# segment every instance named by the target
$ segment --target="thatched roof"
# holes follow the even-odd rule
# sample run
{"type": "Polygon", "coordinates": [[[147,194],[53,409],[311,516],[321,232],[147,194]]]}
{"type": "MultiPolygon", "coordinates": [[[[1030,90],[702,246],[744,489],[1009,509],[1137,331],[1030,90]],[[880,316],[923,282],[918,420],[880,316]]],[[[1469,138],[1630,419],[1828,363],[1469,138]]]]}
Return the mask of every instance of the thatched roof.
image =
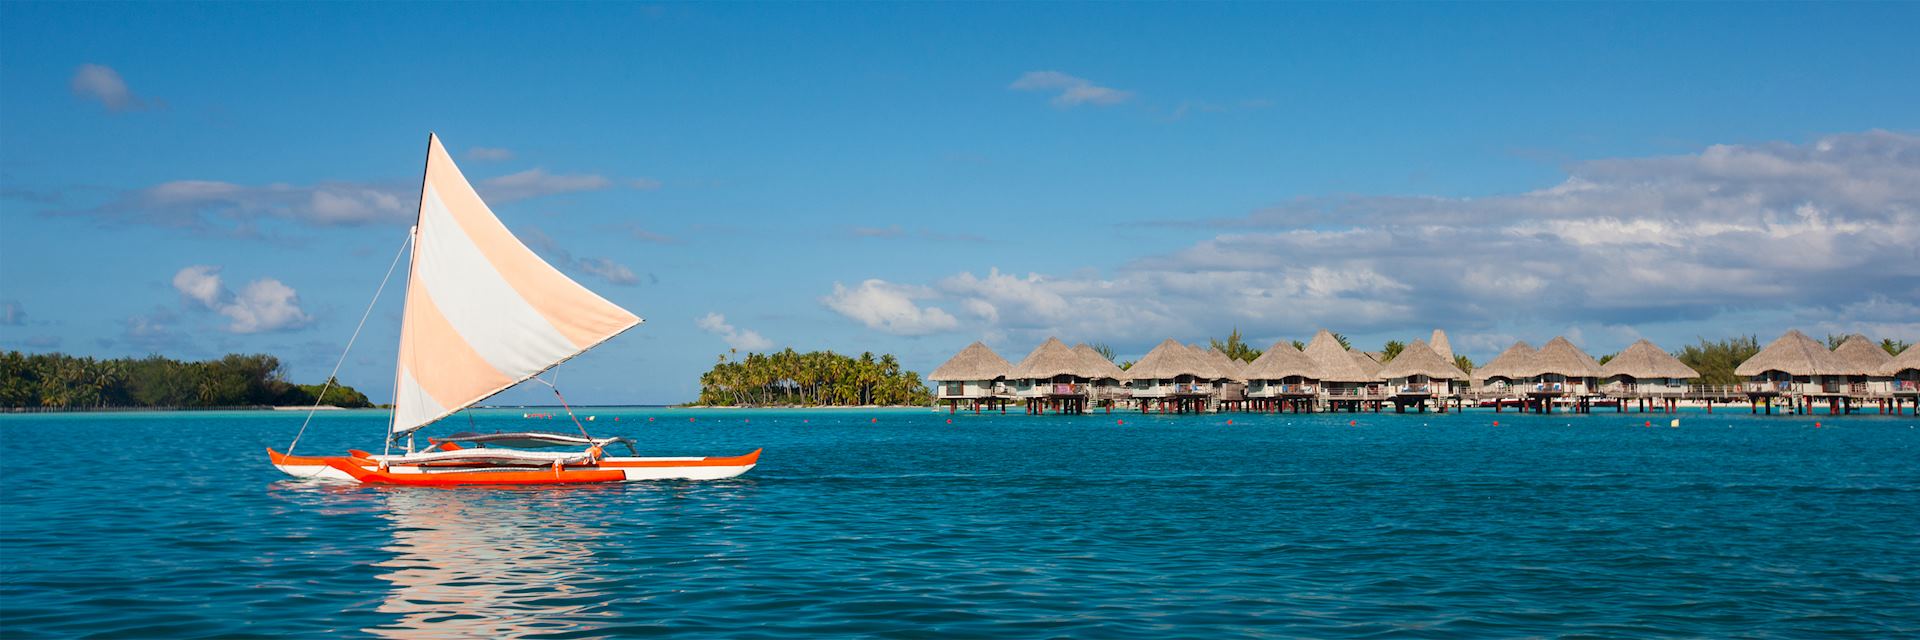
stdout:
{"type": "Polygon", "coordinates": [[[1920,346],[1910,346],[1881,367],[1880,374],[1890,376],[1896,376],[1907,369],[1920,370],[1920,346]]]}
{"type": "Polygon", "coordinates": [[[1381,379],[1378,374],[1385,366],[1379,362],[1380,357],[1376,356],[1371,352],[1351,351],[1349,352],[1358,367],[1369,376],[1368,381],[1376,381],[1381,379]]]}
{"type": "Polygon", "coordinates": [[[1007,375],[1012,368],[1010,363],[981,342],[976,341],[939,366],[927,378],[931,380],[940,381],[992,380],[1007,375]]]}
{"type": "Polygon", "coordinates": [[[1523,376],[1529,377],[1550,374],[1556,374],[1572,378],[1600,377],[1601,368],[1596,360],[1563,337],[1556,337],[1525,361],[1520,369],[1523,376]]]}
{"type": "Polygon", "coordinates": [[[1215,375],[1214,366],[1188,347],[1172,339],[1168,339],[1157,345],[1125,372],[1129,380],[1164,379],[1173,379],[1184,374],[1210,380],[1215,375]]]}
{"type": "Polygon", "coordinates": [[[1331,382],[1370,382],[1377,379],[1367,370],[1361,367],[1354,359],[1357,354],[1350,353],[1342,347],[1329,331],[1321,330],[1312,338],[1303,353],[1312,360],[1321,374],[1321,380],[1331,382]]]}
{"type": "Polygon", "coordinates": [[[1097,378],[1100,372],[1092,367],[1075,351],[1056,338],[1050,337],[1019,363],[1012,368],[1007,377],[1011,379],[1046,379],[1061,375],[1069,375],[1085,378],[1097,378]]]}
{"type": "Polygon", "coordinates": [[[1319,369],[1311,358],[1285,341],[1279,341],[1265,351],[1242,371],[1247,380],[1279,380],[1292,376],[1300,376],[1310,380],[1317,380],[1321,378],[1319,369]]]}
{"type": "Polygon", "coordinates": [[[1090,369],[1098,373],[1089,377],[1095,379],[1107,379],[1120,380],[1125,379],[1124,371],[1105,356],[1085,343],[1075,344],[1073,349],[1087,364],[1090,369]]]}
{"type": "Polygon", "coordinates": [[[1377,374],[1381,378],[1390,380],[1422,375],[1435,379],[1455,380],[1467,378],[1467,374],[1454,365],[1450,359],[1445,358],[1429,346],[1425,341],[1416,339],[1413,343],[1407,346],[1377,374]]]}
{"type": "Polygon", "coordinates": [[[1430,348],[1448,362],[1451,363],[1456,360],[1456,356],[1451,347],[1447,335],[1441,329],[1435,329],[1429,342],[1430,348]]]}
{"type": "Polygon", "coordinates": [[[1878,375],[1882,368],[1895,358],[1862,334],[1852,334],[1832,351],[1833,358],[1841,370],[1836,373],[1846,375],[1878,375]]]}
{"type": "Polygon", "coordinates": [[[1698,377],[1699,373],[1646,339],[1641,339],[1616,355],[1601,367],[1601,378],[1627,376],[1636,379],[1658,379],[1662,378],[1687,379],[1698,377]]]}
{"type": "Polygon", "coordinates": [[[1758,376],[1770,371],[1778,371],[1795,376],[1830,375],[1839,374],[1844,368],[1824,346],[1796,329],[1787,332],[1737,367],[1735,373],[1740,376],[1758,376]]]}
{"type": "Polygon", "coordinates": [[[1216,370],[1214,379],[1244,380],[1244,374],[1245,364],[1228,356],[1217,349],[1209,348],[1201,353],[1216,370]]]}
{"type": "Polygon", "coordinates": [[[1376,365],[1384,363],[1387,359],[1384,351],[1365,351],[1353,350],[1350,352],[1365,356],[1376,365]]]}
{"type": "Polygon", "coordinates": [[[1515,379],[1527,377],[1522,372],[1537,351],[1524,341],[1517,341],[1513,345],[1486,364],[1475,369],[1474,375],[1482,379],[1499,378],[1515,379]]]}

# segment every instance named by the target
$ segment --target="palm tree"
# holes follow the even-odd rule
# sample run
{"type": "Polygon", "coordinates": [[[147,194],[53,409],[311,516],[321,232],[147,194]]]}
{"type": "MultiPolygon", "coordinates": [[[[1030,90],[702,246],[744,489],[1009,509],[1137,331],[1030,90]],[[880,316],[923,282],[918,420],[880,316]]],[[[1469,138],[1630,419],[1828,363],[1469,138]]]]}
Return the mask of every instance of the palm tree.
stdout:
{"type": "Polygon", "coordinates": [[[1471,374],[1475,366],[1471,359],[1464,355],[1456,355],[1454,359],[1454,364],[1465,373],[1471,374]]]}
{"type": "Polygon", "coordinates": [[[1898,355],[1911,346],[1908,342],[1889,338],[1881,340],[1881,348],[1891,355],[1898,355]]]}
{"type": "Polygon", "coordinates": [[[1261,351],[1253,348],[1245,343],[1240,333],[1235,326],[1230,332],[1226,340],[1216,339],[1210,339],[1211,347],[1235,360],[1250,362],[1261,355],[1261,351]]]}
{"type": "Polygon", "coordinates": [[[1382,362],[1384,363],[1392,360],[1405,350],[1406,344],[1397,340],[1389,340],[1383,346],[1382,352],[1383,354],[1382,362]]]}

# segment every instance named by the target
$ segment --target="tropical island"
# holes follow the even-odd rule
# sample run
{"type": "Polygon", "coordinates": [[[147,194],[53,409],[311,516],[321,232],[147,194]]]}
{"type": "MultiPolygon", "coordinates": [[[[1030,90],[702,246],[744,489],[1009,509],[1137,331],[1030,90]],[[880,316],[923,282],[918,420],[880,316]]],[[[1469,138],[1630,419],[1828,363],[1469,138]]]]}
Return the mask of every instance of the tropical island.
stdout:
{"type": "Polygon", "coordinates": [[[182,408],[301,406],[321,405],[345,408],[362,408],[374,406],[363,393],[333,381],[321,384],[298,384],[287,381],[283,365],[276,356],[261,354],[230,354],[217,359],[195,362],[174,360],[156,354],[140,358],[97,359],[58,353],[23,354],[17,350],[0,354],[0,410],[41,409],[182,408]]]}
{"type": "Polygon", "coordinates": [[[926,406],[932,403],[932,394],[917,372],[903,369],[894,355],[865,352],[856,358],[829,351],[797,352],[790,348],[769,354],[750,353],[738,360],[733,352],[719,355],[716,364],[700,377],[700,396],[691,406],[742,407],[926,406]]]}

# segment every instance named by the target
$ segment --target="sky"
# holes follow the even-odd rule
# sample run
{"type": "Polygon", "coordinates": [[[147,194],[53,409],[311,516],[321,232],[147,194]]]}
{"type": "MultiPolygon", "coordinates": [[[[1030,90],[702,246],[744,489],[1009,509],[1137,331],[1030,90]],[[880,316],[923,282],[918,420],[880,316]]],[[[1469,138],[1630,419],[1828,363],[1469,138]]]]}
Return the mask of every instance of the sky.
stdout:
{"type": "MultiPolygon", "coordinates": [[[[724,353],[781,349],[892,353],[922,375],[976,339],[1015,361],[1047,337],[1108,344],[1129,359],[1167,337],[1195,343],[1237,329],[1261,346],[1331,328],[1365,349],[1446,329],[1456,350],[1482,363],[1519,338],[1538,345],[1562,334],[1598,356],[1646,337],[1671,350],[1698,339],[1802,331],[1920,341],[1920,88],[1920,4],[427,4],[136,4],[0,2],[0,348],[97,356],[275,353],[297,381],[320,381],[334,365],[414,220],[427,133],[436,131],[504,223],[552,263],[648,323],[559,368],[555,381],[574,403],[672,403],[694,398],[699,374],[724,353]]],[[[342,367],[341,379],[382,402],[390,398],[400,307],[390,287],[342,367]]],[[[495,402],[549,402],[546,387],[523,384],[495,402]]]]}

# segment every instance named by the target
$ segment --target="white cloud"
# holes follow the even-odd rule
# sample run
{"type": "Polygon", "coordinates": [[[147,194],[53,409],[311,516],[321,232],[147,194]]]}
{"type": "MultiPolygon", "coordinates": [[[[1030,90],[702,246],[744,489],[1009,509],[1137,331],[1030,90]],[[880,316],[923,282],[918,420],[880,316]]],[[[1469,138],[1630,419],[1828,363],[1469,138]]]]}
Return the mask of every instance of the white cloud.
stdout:
{"type": "Polygon", "coordinates": [[[107,66],[89,63],[81,65],[75,72],[70,82],[71,91],[78,97],[98,102],[112,112],[130,111],[147,109],[151,106],[148,101],[134,94],[117,71],[107,66]]]}
{"type": "Polygon", "coordinates": [[[416,209],[417,187],[332,182],[309,185],[276,184],[251,186],[218,181],[180,180],[122,192],[111,201],[91,209],[67,212],[119,223],[136,223],[193,229],[248,228],[263,220],[279,220],[314,226],[346,226],[379,223],[402,223],[413,219],[416,209]]]}
{"type": "Polygon", "coordinates": [[[852,290],[836,281],[832,294],[820,299],[829,308],[870,328],[899,335],[922,335],[952,330],[958,327],[958,321],[944,310],[932,307],[921,308],[913,300],[933,296],[931,290],[921,287],[898,285],[877,279],[868,279],[852,290]]]}
{"type": "Polygon", "coordinates": [[[465,154],[466,158],[479,161],[504,161],[515,157],[510,149],[495,147],[471,147],[465,154]]]}
{"type": "Polygon", "coordinates": [[[274,278],[263,278],[249,282],[237,295],[224,288],[218,266],[196,265],[182,268],[172,279],[172,286],[192,303],[227,317],[230,321],[226,330],[233,333],[247,334],[295,329],[306,325],[312,319],[300,308],[297,292],[274,278]]]}
{"type": "Polygon", "coordinates": [[[641,177],[639,178],[633,178],[626,181],[627,186],[633,189],[647,191],[658,190],[664,185],[660,180],[652,178],[641,177]]]}
{"type": "Polygon", "coordinates": [[[1050,102],[1053,106],[1064,109],[1086,104],[1098,106],[1108,106],[1122,103],[1134,97],[1130,92],[1097,85],[1088,80],[1057,71],[1029,71],[1010,84],[1009,89],[1024,91],[1056,92],[1050,102]]]}
{"type": "Polygon", "coordinates": [[[26,314],[18,301],[6,300],[0,302],[0,326],[21,326],[25,325],[26,314]]]}
{"type": "Polygon", "coordinates": [[[715,312],[711,312],[696,320],[696,325],[705,332],[719,336],[733,349],[750,352],[768,350],[774,346],[772,342],[755,331],[742,329],[728,323],[724,315],[715,312]]]}
{"type": "Polygon", "coordinates": [[[489,203],[508,202],[538,197],[585,191],[603,190],[612,186],[612,181],[600,175],[561,175],[549,174],[544,169],[536,168],[520,172],[481,180],[475,187],[489,203]]]}

